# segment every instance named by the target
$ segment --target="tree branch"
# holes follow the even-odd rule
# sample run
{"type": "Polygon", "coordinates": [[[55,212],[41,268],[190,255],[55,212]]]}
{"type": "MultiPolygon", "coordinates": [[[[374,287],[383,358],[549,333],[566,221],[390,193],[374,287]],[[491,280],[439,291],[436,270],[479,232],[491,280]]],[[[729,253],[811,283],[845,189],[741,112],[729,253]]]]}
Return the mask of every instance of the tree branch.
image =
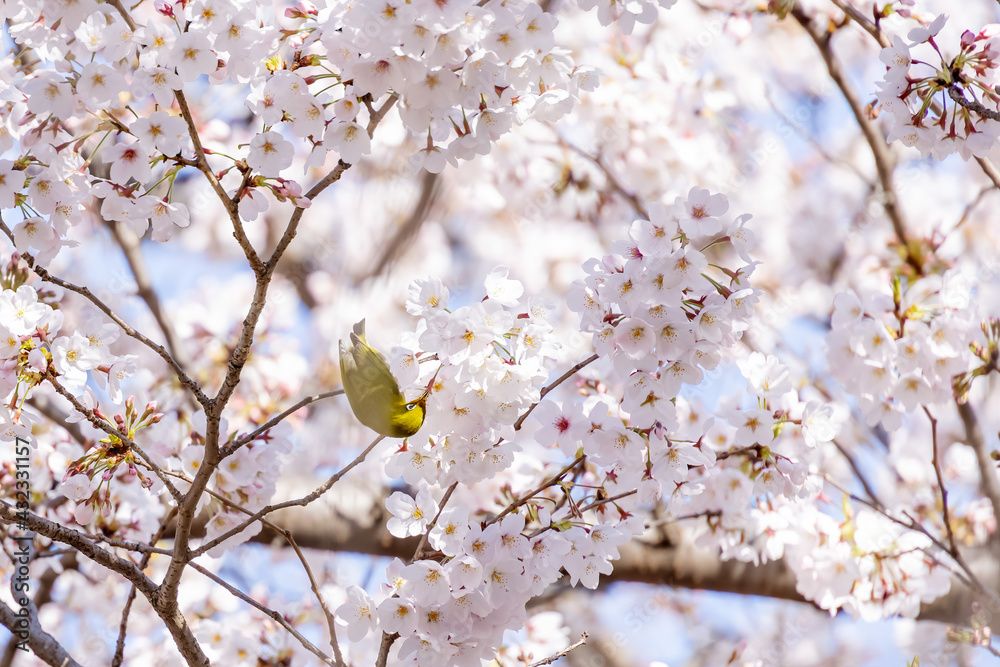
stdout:
{"type": "Polygon", "coordinates": [[[595,353],[591,356],[576,364],[568,370],[560,377],[542,389],[540,393],[539,400],[532,404],[524,414],[520,416],[514,424],[515,431],[520,429],[523,423],[526,419],[537,406],[540,401],[550,392],[563,382],[583,368],[598,359],[599,355],[595,353]]]}
{"type": "Polygon", "coordinates": [[[108,434],[117,438],[128,445],[157,476],[167,489],[171,496],[176,502],[181,503],[182,495],[169,479],[164,472],[136,443],[106,421],[97,417],[94,412],[85,406],[56,380],[51,367],[44,377],[58,393],[70,402],[79,413],[85,416],[92,425],[108,434]]]}
{"type": "Polygon", "coordinates": [[[297,402],[296,404],[271,419],[247,435],[242,436],[237,439],[229,446],[222,449],[222,459],[226,458],[238,449],[257,438],[268,430],[272,428],[287,417],[304,407],[312,403],[320,400],[344,394],[344,389],[338,389],[332,391],[306,397],[297,402]]]}
{"type": "Polygon", "coordinates": [[[257,609],[280,625],[293,636],[308,650],[315,655],[325,664],[336,667],[337,663],[321,651],[300,633],[286,620],[282,614],[263,605],[197,563],[191,562],[190,567],[208,578],[226,590],[234,596],[257,609]]]}
{"type": "Polygon", "coordinates": [[[166,346],[172,357],[176,359],[179,367],[184,368],[187,364],[183,350],[174,328],[164,309],[157,293],[153,286],[142,254],[140,241],[134,234],[122,234],[122,223],[108,220],[104,222],[121,249],[135,280],[137,288],[137,295],[144,301],[166,340],[166,346]]]}
{"type": "Polygon", "coordinates": [[[906,225],[901,211],[898,206],[893,178],[894,162],[885,139],[872,121],[868,118],[858,97],[847,81],[834,55],[830,44],[832,36],[825,28],[816,26],[798,4],[792,9],[792,15],[810,36],[817,48],[825,64],[830,77],[838,87],[849,106],[868,144],[874,160],[882,191],[882,204],[899,242],[905,253],[906,260],[918,275],[923,275],[923,267],[910,245],[906,232],[906,225]]]}
{"type": "MultiPolygon", "coordinates": [[[[188,376],[168,350],[134,329],[118,316],[102,301],[86,287],[81,287],[53,275],[46,269],[36,264],[34,257],[24,251],[20,256],[42,280],[60,286],[67,290],[81,295],[93,304],[113,321],[128,335],[141,343],[154,352],[164,360],[172,370],[183,386],[191,392],[202,406],[206,405],[209,399],[201,390],[197,383],[188,376]]],[[[6,224],[0,221],[0,229],[13,241],[13,234],[6,224]]]]}
{"type": "Polygon", "coordinates": [[[551,656],[533,663],[528,667],[541,667],[545,665],[549,665],[566,656],[574,650],[584,645],[588,637],[588,633],[584,632],[579,641],[569,646],[565,649],[551,656]]]}
{"type": "MultiPolygon", "coordinates": [[[[956,402],[959,415],[964,426],[965,432],[965,441],[974,451],[980,472],[981,481],[984,494],[989,499],[993,509],[994,516],[1000,522],[1000,482],[998,482],[996,464],[991,458],[977,417],[970,404],[956,402]]],[[[993,541],[1000,546],[1000,530],[993,534],[993,541]]],[[[998,563],[1000,563],[1000,552],[998,552],[998,563]]]]}
{"type": "MultiPolygon", "coordinates": [[[[30,614],[30,624],[28,630],[28,645],[34,654],[45,663],[54,667],[83,667],[62,646],[57,640],[42,629],[37,619],[37,609],[34,613],[30,614]]],[[[7,604],[0,602],[0,623],[13,633],[19,618],[7,604]]]]}
{"type": "Polygon", "coordinates": [[[160,589],[142,571],[137,565],[97,546],[87,535],[63,526],[30,512],[17,511],[4,501],[0,501],[0,522],[12,524],[26,523],[29,530],[74,548],[77,552],[109,570],[115,572],[134,585],[149,601],[171,635],[178,649],[189,665],[196,667],[212,667],[176,605],[176,600],[164,600],[160,589]]]}
{"type": "Polygon", "coordinates": [[[315,501],[355,467],[360,464],[375,447],[383,440],[385,436],[379,436],[349,464],[335,474],[313,492],[299,499],[282,502],[264,507],[242,523],[214,539],[202,545],[191,554],[191,559],[202,555],[231,537],[240,533],[257,520],[277,510],[295,506],[305,506],[315,501]]]}
{"type": "MultiPolygon", "coordinates": [[[[137,589],[134,583],[130,588],[121,616],[115,652],[111,663],[112,667],[120,667],[123,661],[128,620],[131,608],[136,596],[137,589]]],[[[172,508],[170,512],[161,520],[159,528],[151,541],[152,546],[157,544],[166,533],[168,524],[176,514],[176,508],[172,508]]],[[[139,567],[144,570],[148,565],[153,552],[148,550],[141,557],[139,567]]]]}

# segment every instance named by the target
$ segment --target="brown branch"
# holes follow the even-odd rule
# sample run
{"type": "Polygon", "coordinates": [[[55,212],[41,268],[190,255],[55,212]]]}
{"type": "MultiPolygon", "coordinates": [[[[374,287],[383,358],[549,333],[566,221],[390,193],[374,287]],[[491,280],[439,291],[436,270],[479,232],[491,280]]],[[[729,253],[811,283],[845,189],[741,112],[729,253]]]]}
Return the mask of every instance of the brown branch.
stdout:
{"type": "MultiPolygon", "coordinates": [[[[129,336],[138,341],[157,354],[168,364],[183,386],[193,393],[201,406],[207,405],[209,399],[201,390],[197,383],[188,376],[168,350],[134,329],[115,313],[85,286],[78,286],[51,274],[47,269],[36,264],[34,257],[26,252],[19,255],[42,280],[60,286],[67,290],[81,295],[93,304],[113,321],[129,336]]],[[[0,221],[0,228],[13,242],[13,234],[6,224],[0,221]]]]}
{"type": "Polygon", "coordinates": [[[884,138],[873,122],[867,117],[863,105],[855,92],[850,86],[834,56],[831,44],[832,33],[828,32],[824,26],[817,26],[797,4],[792,11],[793,17],[806,31],[816,46],[825,64],[830,77],[840,90],[842,95],[849,106],[868,144],[874,160],[882,192],[881,202],[898,240],[905,253],[906,260],[918,275],[923,275],[923,267],[910,245],[906,232],[906,226],[902,212],[898,206],[893,178],[894,162],[888,146],[884,138]]]}
{"type": "Polygon", "coordinates": [[[373,137],[375,129],[388,112],[395,104],[398,100],[398,93],[391,93],[382,106],[373,113],[371,113],[371,107],[369,104],[369,111],[370,115],[369,122],[366,129],[370,137],[373,137]]]}
{"type": "Polygon", "coordinates": [[[360,464],[375,447],[383,440],[385,436],[379,436],[350,463],[330,478],[322,485],[308,495],[301,498],[266,506],[254,514],[244,522],[203,545],[191,553],[191,559],[205,553],[231,537],[240,533],[257,520],[275,511],[294,506],[305,506],[315,501],[355,467],[360,464]]]}
{"type": "Polygon", "coordinates": [[[328,656],[321,651],[300,633],[286,620],[282,614],[263,605],[197,563],[191,561],[190,567],[208,578],[226,590],[234,596],[260,611],[280,625],[291,634],[308,650],[315,655],[325,664],[336,667],[336,663],[328,656]]]}
{"type": "Polygon", "coordinates": [[[1000,172],[994,164],[987,158],[976,158],[977,163],[979,164],[983,172],[993,184],[995,188],[1000,189],[1000,172]]]}
{"type": "MultiPolygon", "coordinates": [[[[281,528],[266,518],[260,518],[261,523],[281,535],[293,549],[299,559],[310,582],[311,588],[316,597],[327,620],[331,639],[331,645],[333,649],[337,666],[343,667],[344,661],[336,636],[335,620],[326,603],[320,591],[316,580],[305,556],[295,541],[290,531],[281,528]]],[[[247,515],[252,515],[251,511],[233,502],[224,496],[210,489],[205,488],[207,493],[228,507],[247,515]]],[[[171,474],[190,483],[191,481],[186,475],[176,473],[171,474]]]]}
{"type": "MultiPolygon", "coordinates": [[[[173,601],[175,607],[180,579],[185,566],[196,554],[204,551],[204,546],[192,555],[189,549],[189,539],[199,500],[216,468],[222,459],[219,443],[219,427],[224,409],[236,388],[249,356],[258,323],[266,303],[267,294],[275,268],[297,232],[297,228],[305,209],[296,207],[282,236],[268,261],[262,265],[250,246],[244,247],[256,278],[254,294],[248,313],[244,319],[239,338],[229,359],[226,375],[216,395],[205,407],[206,420],[205,451],[202,463],[179,509],[175,538],[175,550],[161,586],[164,597],[173,601]]],[[[194,123],[181,91],[175,91],[198,154],[201,168],[229,210],[238,238],[242,228],[233,202],[226,196],[205,161],[194,123]]],[[[310,201],[340,178],[350,165],[339,159],[336,167],[304,195],[310,201]]],[[[368,130],[369,136],[398,98],[393,94],[369,121],[368,130]]],[[[331,478],[330,485],[337,480],[331,478]]],[[[365,453],[375,446],[375,442],[365,453]]]]}
{"type": "Polygon", "coordinates": [[[565,649],[553,655],[533,663],[528,667],[541,667],[545,665],[549,665],[566,656],[574,650],[584,645],[588,637],[588,632],[583,632],[579,641],[569,646],[565,649]]]}
{"type": "Polygon", "coordinates": [[[420,559],[429,534],[436,524],[451,497],[458,485],[458,482],[455,482],[449,486],[441,501],[437,512],[421,536],[416,548],[410,560],[411,563],[420,559]]]}
{"type": "Polygon", "coordinates": [[[85,416],[92,425],[128,445],[157,476],[177,503],[181,501],[182,495],[170,481],[162,469],[132,440],[105,420],[100,418],[90,409],[85,406],[72,394],[68,391],[56,380],[53,369],[49,368],[44,377],[57,392],[71,403],[76,411],[85,416]]]}
{"type": "Polygon", "coordinates": [[[135,31],[137,26],[132,18],[121,3],[120,0],[104,0],[106,2],[117,10],[131,30],[135,31]]]}
{"type": "MultiPolygon", "coordinates": [[[[111,667],[120,667],[123,661],[128,620],[131,608],[136,596],[137,590],[133,583],[130,590],[123,608],[119,625],[119,632],[116,644],[115,653],[112,660],[111,667]]],[[[169,523],[176,514],[176,508],[172,508],[162,520],[156,534],[151,541],[153,545],[157,544],[165,534],[169,523]]],[[[152,556],[152,551],[146,551],[140,560],[139,568],[145,570],[152,556]]]]}
{"type": "MultiPolygon", "coordinates": [[[[247,359],[257,323],[264,307],[268,288],[272,275],[288,246],[297,234],[298,225],[305,210],[301,207],[296,207],[282,236],[267,262],[261,266],[254,266],[257,282],[253,302],[244,322],[240,337],[231,356],[226,376],[214,400],[216,404],[215,409],[221,412],[235,388],[247,359]]],[[[339,180],[343,174],[351,165],[339,159],[337,165],[305,194],[305,198],[311,201],[328,187],[339,180]]],[[[393,93],[370,119],[367,130],[371,137],[378,124],[399,98],[393,93]]]]}
{"type": "Polygon", "coordinates": [[[142,254],[140,240],[133,234],[122,234],[122,227],[123,223],[107,220],[105,224],[121,249],[129,266],[137,287],[137,294],[145,303],[164,336],[167,348],[180,367],[184,368],[187,364],[181,345],[176,332],[167,315],[156,291],[153,286],[142,254]]]}
{"type": "Polygon", "coordinates": [[[380,243],[381,253],[372,270],[365,276],[365,280],[377,277],[399,256],[409,240],[415,236],[422,225],[426,220],[429,212],[440,190],[440,174],[424,171],[422,175],[420,195],[413,211],[388,241],[380,243]]]}
{"type": "Polygon", "coordinates": [[[996,121],[1000,121],[1000,112],[989,109],[976,100],[969,101],[965,98],[963,90],[956,84],[952,83],[947,89],[949,97],[957,104],[982,116],[996,121]]]}
{"type": "Polygon", "coordinates": [[[194,521],[202,494],[207,487],[209,480],[221,461],[219,445],[220,415],[223,404],[216,399],[210,402],[205,411],[206,417],[205,450],[201,464],[191,484],[177,508],[177,522],[174,537],[173,553],[159,590],[163,604],[172,606],[173,610],[179,615],[177,600],[181,578],[185,567],[194,557],[189,548],[191,526],[194,521]]]}
{"type": "Polygon", "coordinates": [[[942,501],[943,520],[947,534],[949,547],[948,551],[950,555],[956,556],[958,551],[953,530],[950,519],[950,515],[947,490],[945,486],[941,469],[937,428],[937,421],[932,415],[926,406],[922,406],[924,412],[928,418],[931,425],[932,447],[932,462],[940,492],[942,501]]]}
{"type": "MultiPolygon", "coordinates": [[[[30,613],[27,644],[35,655],[44,662],[55,667],[83,667],[66,650],[56,639],[44,631],[38,622],[36,613],[30,613]]],[[[16,624],[21,617],[16,616],[13,610],[5,603],[0,602],[0,623],[13,633],[17,629],[16,624]]]]}
{"type": "MultiPolygon", "coordinates": [[[[969,403],[956,403],[958,412],[965,429],[965,441],[974,451],[980,472],[981,482],[984,494],[989,499],[993,509],[994,516],[1000,520],[1000,484],[995,462],[991,458],[977,417],[969,403]]],[[[1000,545],[1000,530],[993,534],[993,541],[996,545],[1000,545]]],[[[1000,553],[997,553],[999,563],[1000,561],[1000,553]]]]}
{"type": "Polygon", "coordinates": [[[248,443],[252,441],[287,417],[304,407],[312,403],[320,400],[344,394],[344,389],[338,389],[333,391],[306,397],[297,402],[296,404],[271,419],[247,435],[242,436],[237,439],[229,446],[222,449],[222,458],[226,458],[238,449],[248,443]]]}
{"type": "Polygon", "coordinates": [[[550,392],[563,382],[586,366],[598,359],[599,355],[595,353],[590,357],[576,364],[568,370],[561,376],[550,384],[543,388],[540,393],[539,400],[532,404],[524,414],[520,416],[514,424],[515,431],[520,429],[525,420],[537,406],[540,401],[550,392]]]}
{"type": "Polygon", "coordinates": [[[393,643],[399,636],[397,633],[389,634],[383,631],[376,663],[376,667],[386,667],[390,650],[393,643]]]}
{"type": "MultiPolygon", "coordinates": [[[[41,629],[37,622],[38,610],[52,599],[51,593],[57,579],[63,572],[77,568],[76,551],[70,551],[59,556],[60,563],[58,567],[48,567],[39,578],[34,598],[28,600],[28,631],[30,640],[30,635],[36,628],[41,629]]],[[[12,634],[0,658],[0,667],[11,667],[15,656],[18,651],[18,644],[23,641],[18,635],[12,634]]],[[[13,588],[16,580],[12,577],[10,584],[12,597],[16,602],[21,595],[13,588]]],[[[31,554],[36,559],[46,555],[50,556],[55,554],[31,554]]],[[[25,632],[24,628],[18,629],[25,632]]],[[[11,558],[12,564],[15,559],[11,558]]],[[[13,554],[8,554],[9,558],[13,554]]],[[[13,628],[9,628],[13,632],[13,628]]]]}
{"type": "Polygon", "coordinates": [[[26,523],[29,530],[71,547],[84,556],[105,568],[118,574],[131,583],[145,596],[166,627],[181,654],[189,664],[198,667],[210,667],[210,663],[199,645],[182,614],[177,610],[176,599],[165,601],[160,589],[142,571],[137,565],[97,546],[89,536],[29,512],[18,511],[5,502],[0,500],[0,523],[26,523]]]}
{"type": "Polygon", "coordinates": [[[73,548],[81,554],[132,582],[145,594],[152,594],[155,590],[155,584],[133,563],[97,546],[88,535],[53,522],[29,511],[17,511],[5,501],[0,501],[0,522],[8,524],[26,523],[29,530],[73,548]]]}

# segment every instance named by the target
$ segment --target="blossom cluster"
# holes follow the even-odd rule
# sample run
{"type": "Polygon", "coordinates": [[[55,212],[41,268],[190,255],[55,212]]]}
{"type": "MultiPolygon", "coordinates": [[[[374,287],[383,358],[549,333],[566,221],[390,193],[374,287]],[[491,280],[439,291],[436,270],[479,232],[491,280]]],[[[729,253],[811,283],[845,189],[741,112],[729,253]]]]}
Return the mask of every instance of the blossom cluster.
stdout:
{"type": "MultiPolygon", "coordinates": [[[[437,279],[415,282],[406,308],[420,319],[409,348],[404,345],[391,354],[391,369],[403,385],[424,384],[417,378],[430,375],[433,383],[424,427],[386,458],[385,471],[418,489],[417,493],[395,492],[386,501],[389,531],[399,538],[428,532],[428,545],[441,554],[441,559],[418,559],[408,566],[396,559],[387,570],[388,583],[376,603],[361,588],[352,588],[337,615],[348,624],[349,638],[358,641],[376,628],[401,635],[401,656],[416,654],[417,664],[438,664],[445,656],[451,665],[476,665],[501,643],[503,632],[524,622],[526,602],[558,578],[561,564],[596,586],[597,570],[584,561],[593,550],[585,533],[566,535],[551,530],[525,535],[530,512],[515,511],[486,523],[475,516],[476,506],[460,504],[440,508],[435,489],[458,483],[468,488],[508,470],[521,447],[517,440],[520,416],[539,400],[558,348],[548,318],[551,306],[535,299],[525,299],[521,283],[508,277],[508,267],[497,267],[485,279],[486,299],[450,310],[450,291],[437,279]]],[[[531,515],[542,525],[547,516],[531,515]]],[[[628,538],[609,538],[609,545],[628,538]]]]}
{"type": "Polygon", "coordinates": [[[9,6],[12,38],[50,64],[25,75],[10,56],[0,62],[0,70],[11,86],[0,107],[0,148],[7,151],[17,140],[26,151],[16,160],[0,160],[0,204],[21,209],[24,219],[14,231],[18,250],[35,252],[44,265],[71,241],[70,229],[79,223],[90,197],[101,198],[100,216],[129,225],[141,237],[151,226],[154,241],[168,241],[175,227],[186,227],[191,220],[187,204],[173,197],[173,184],[183,169],[215,172],[246,221],[269,209],[272,197],[306,208],[310,203],[298,181],[281,177],[299,155],[307,169],[323,167],[331,151],[342,163],[351,164],[370,152],[377,107],[396,107],[404,126],[422,143],[410,166],[436,172],[457,161],[488,153],[498,138],[529,118],[556,120],[570,110],[577,94],[597,85],[594,69],[574,66],[567,50],[554,47],[555,17],[529,2],[390,3],[377,6],[335,1],[321,11],[311,6],[287,10],[282,17],[271,16],[259,3],[235,0],[228,2],[163,2],[128,13],[108,5],[16,2],[9,6]],[[193,138],[203,127],[191,114],[182,92],[200,79],[214,85],[249,85],[246,107],[263,129],[240,136],[242,148],[235,153],[212,148],[211,135],[196,149],[193,138]]]}
{"type": "MultiPolygon", "coordinates": [[[[64,326],[64,313],[61,309],[62,292],[61,288],[37,287],[29,281],[29,271],[16,252],[0,272],[0,349],[0,395],[7,406],[20,406],[47,376],[68,392],[79,395],[90,376],[116,402],[122,402],[121,382],[136,372],[135,355],[116,355],[108,348],[122,333],[117,325],[108,322],[98,315],[91,316],[73,329],[64,326]]],[[[14,432],[24,437],[31,430],[20,417],[29,418],[18,409],[17,414],[3,420],[7,424],[9,440],[13,440],[14,432]]]]}
{"type": "Polygon", "coordinates": [[[1000,79],[1000,62],[997,58],[1000,26],[993,24],[985,26],[977,33],[967,30],[961,36],[957,55],[946,56],[934,39],[946,24],[947,16],[941,14],[930,25],[913,28],[905,41],[897,35],[893,37],[892,45],[883,49],[880,58],[887,67],[876,98],[893,123],[888,138],[919,149],[922,155],[939,159],[956,152],[965,159],[986,157],[992,151],[1000,134],[1000,97],[995,88],[1000,79]],[[913,52],[922,46],[918,56],[913,52]]]}
{"type": "Polygon", "coordinates": [[[832,373],[858,400],[858,407],[870,426],[880,425],[889,432],[901,427],[903,415],[919,408],[952,400],[954,377],[968,370],[972,357],[967,343],[977,330],[969,304],[966,284],[956,270],[942,275],[929,275],[908,285],[896,281],[892,292],[866,292],[860,296],[851,290],[835,296],[827,356],[832,373]]]}
{"type": "Polygon", "coordinates": [[[567,572],[572,582],[595,588],[601,574],[609,574],[620,545],[645,529],[642,520],[628,511],[639,498],[646,501],[660,494],[660,481],[673,487],[684,480],[688,466],[711,465],[710,450],[697,441],[671,442],[668,435],[679,427],[672,401],[683,383],[696,384],[746,326],[755,296],[746,283],[752,264],[735,271],[723,270],[716,280],[705,274],[713,244],[736,247],[744,261],[753,241],[745,215],[725,224],[726,197],[696,188],[670,206],[656,206],[649,219],[635,222],[628,240],[615,245],[615,255],[586,263],[589,275],[570,302],[582,313],[585,331],[593,331],[597,356],[617,370],[625,384],[621,401],[599,390],[583,401],[562,406],[541,398],[541,387],[552,368],[556,349],[544,303],[522,303],[523,288],[502,266],[487,276],[485,300],[449,311],[449,292],[438,280],[420,281],[413,286],[407,308],[421,318],[415,336],[420,353],[397,349],[391,367],[405,385],[421,376],[420,356],[435,354],[431,406],[424,428],[388,457],[386,472],[417,488],[415,496],[398,490],[388,498],[389,532],[398,537],[427,534],[429,546],[442,554],[441,560],[394,561],[387,572],[389,583],[377,600],[357,587],[337,613],[357,640],[376,628],[401,635],[400,655],[417,654],[418,665],[446,654],[452,664],[475,664],[485,647],[496,645],[505,629],[523,623],[525,603],[567,572]],[[435,489],[457,482],[468,488],[508,468],[523,445],[555,448],[572,461],[561,473],[522,498],[512,496],[481,518],[468,505],[440,506],[435,489]],[[533,409],[536,429],[527,442],[517,434],[525,413],[533,409]]]}

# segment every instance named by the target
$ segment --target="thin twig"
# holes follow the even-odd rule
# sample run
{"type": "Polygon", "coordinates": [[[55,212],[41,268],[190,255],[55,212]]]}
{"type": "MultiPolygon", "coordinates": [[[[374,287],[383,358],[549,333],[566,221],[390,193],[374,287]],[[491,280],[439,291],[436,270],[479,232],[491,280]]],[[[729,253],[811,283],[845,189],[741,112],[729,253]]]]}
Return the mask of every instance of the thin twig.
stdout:
{"type": "Polygon", "coordinates": [[[414,562],[420,559],[428,538],[430,532],[436,526],[437,522],[451,497],[457,487],[458,482],[455,482],[449,486],[441,500],[436,514],[428,525],[426,529],[421,536],[410,562],[414,562]]]}
{"type": "Polygon", "coordinates": [[[867,32],[884,48],[891,46],[890,40],[881,30],[879,26],[872,21],[868,19],[849,3],[844,0],[830,0],[856,23],[867,32]]]}
{"type": "MultiPolygon", "coordinates": [[[[981,482],[984,493],[992,505],[994,517],[1000,517],[1000,483],[995,462],[991,458],[977,416],[969,404],[956,402],[958,411],[964,426],[966,436],[965,441],[974,451],[980,471],[981,482]]],[[[992,539],[996,544],[1000,544],[1000,531],[994,533],[992,539]]]]}
{"type": "Polygon", "coordinates": [[[924,549],[924,553],[936,563],[952,572],[963,584],[987,597],[991,598],[993,604],[1000,605],[1000,595],[986,588],[965,561],[960,552],[950,555],[948,547],[944,543],[904,510],[903,514],[908,519],[909,523],[903,521],[889,514],[887,510],[871,501],[851,493],[828,475],[814,472],[850,498],[867,506],[893,522],[903,527],[920,533],[929,539],[932,544],[944,554],[948,554],[960,570],[942,563],[934,554],[924,549]]]}
{"type": "MultiPolygon", "coordinates": [[[[173,550],[159,548],[142,543],[111,538],[99,533],[88,536],[98,541],[117,548],[135,552],[144,555],[157,555],[170,556],[173,554],[173,550]]],[[[171,508],[171,513],[175,512],[177,508],[171,508]]],[[[168,475],[174,475],[174,473],[167,472],[168,475]]],[[[156,541],[160,541],[158,537],[156,541]]]]}
{"type": "Polygon", "coordinates": [[[303,566],[310,583],[312,590],[318,601],[327,621],[331,645],[336,663],[340,667],[345,664],[336,633],[336,622],[321,593],[317,582],[307,561],[304,554],[293,538],[290,530],[279,528],[270,521],[264,520],[264,524],[278,530],[283,535],[295,552],[303,566]]]}
{"type": "Polygon", "coordinates": [[[791,12],[796,21],[804,28],[816,46],[826,66],[828,74],[840,90],[842,95],[849,106],[868,144],[874,160],[881,187],[881,203],[905,254],[906,261],[918,275],[923,275],[923,268],[919,259],[915,256],[908,239],[903,214],[898,205],[893,179],[894,161],[884,137],[875,125],[867,116],[862,103],[847,81],[839,64],[835,59],[831,45],[832,34],[826,30],[825,24],[817,26],[801,7],[796,5],[791,12]]]}
{"type": "Polygon", "coordinates": [[[184,369],[187,364],[180,341],[168,315],[165,311],[146,268],[139,239],[133,234],[122,234],[122,227],[123,223],[107,220],[106,225],[122,251],[129,266],[137,287],[137,295],[143,300],[163,334],[167,348],[180,367],[184,369]]]}
{"type": "Polygon", "coordinates": [[[229,446],[222,449],[221,454],[222,458],[226,458],[238,449],[248,443],[252,441],[290,415],[304,407],[314,402],[324,399],[344,394],[343,388],[332,391],[306,397],[297,402],[296,404],[271,419],[247,435],[242,436],[237,439],[229,446]]]}
{"type": "MultiPolygon", "coordinates": [[[[336,637],[335,620],[327,605],[320,591],[316,580],[305,556],[294,539],[290,531],[281,527],[265,518],[260,518],[261,523],[284,537],[295,552],[303,567],[314,593],[327,620],[331,637],[331,643],[338,666],[343,666],[344,662],[336,637]]],[[[226,506],[249,516],[254,513],[211,489],[207,488],[204,491],[226,506]]],[[[187,476],[180,473],[168,473],[191,484],[192,480],[187,476]]]]}
{"type": "Polygon", "coordinates": [[[945,525],[948,542],[950,547],[948,551],[950,555],[955,556],[958,552],[954,534],[950,519],[947,492],[944,482],[940,464],[939,447],[937,429],[937,421],[926,406],[922,406],[924,412],[930,421],[931,426],[932,444],[932,462],[940,492],[942,500],[943,521],[945,525]]]}
{"type": "MultiPolygon", "coordinates": [[[[999,187],[1000,184],[997,185],[981,188],[972,201],[967,204],[962,214],[956,223],[948,230],[947,234],[953,233],[969,220],[972,212],[981,202],[986,195],[999,187]]],[[[991,162],[988,166],[992,167],[991,162]]]]}
{"type": "Polygon", "coordinates": [[[604,175],[609,186],[627,200],[638,214],[645,219],[649,220],[649,214],[647,209],[637,195],[626,190],[611,170],[598,155],[592,155],[581,148],[565,140],[562,136],[557,136],[559,143],[580,155],[588,159],[598,167],[604,175]]]}
{"type": "Polygon", "coordinates": [[[1000,121],[1000,112],[989,109],[976,100],[970,101],[966,99],[962,90],[957,84],[953,83],[947,89],[949,97],[957,104],[978,114],[986,118],[996,121],[1000,121]]]}
{"type": "Polygon", "coordinates": [[[585,644],[588,637],[588,632],[583,632],[579,641],[569,646],[565,649],[551,656],[530,664],[529,667],[540,667],[554,663],[555,661],[568,655],[569,653],[585,644]]]}
{"type": "Polygon", "coordinates": [[[362,462],[373,449],[383,440],[385,436],[379,436],[350,463],[310,494],[301,498],[266,506],[252,515],[249,519],[191,552],[191,559],[205,553],[231,537],[240,533],[257,520],[277,510],[295,506],[305,506],[316,500],[351,470],[362,462]]]}
{"type": "Polygon", "coordinates": [[[516,502],[509,505],[505,509],[486,524],[488,526],[499,521],[508,514],[516,509],[541,492],[559,482],[563,475],[575,468],[585,459],[586,454],[582,454],[554,475],[550,477],[536,488],[526,495],[521,497],[516,502]]]}
{"type": "MultiPolygon", "coordinates": [[[[135,585],[131,585],[130,590],[123,608],[119,625],[119,631],[114,655],[110,667],[119,667],[123,664],[125,643],[129,615],[137,592],[135,585]]],[[[158,529],[150,543],[156,545],[165,535],[167,525],[176,514],[176,508],[172,508],[161,521],[158,529]]],[[[146,551],[140,560],[139,566],[142,570],[147,567],[154,551],[146,551]]]]}
{"type": "Polygon", "coordinates": [[[870,485],[857,463],[847,450],[838,440],[834,439],[833,443],[844,457],[867,494],[872,500],[880,504],[881,502],[870,485]]]}
{"type": "MultiPolygon", "coordinates": [[[[581,515],[587,511],[604,505],[608,503],[612,503],[620,499],[636,494],[638,490],[633,490],[610,497],[599,500],[577,510],[581,515]]],[[[530,540],[552,529],[554,527],[551,525],[541,527],[531,533],[527,536],[530,540]]]]}
{"type": "Polygon", "coordinates": [[[286,620],[282,614],[263,605],[197,563],[189,562],[190,567],[207,577],[239,599],[254,607],[283,627],[299,641],[303,647],[315,655],[324,663],[333,667],[338,667],[336,663],[301,634],[286,620]]]}
{"type": "Polygon", "coordinates": [[[378,244],[381,250],[379,257],[375,263],[374,267],[363,279],[371,279],[379,276],[408,245],[407,241],[415,236],[423,223],[427,220],[429,212],[440,190],[440,174],[424,171],[421,181],[421,189],[417,202],[408,218],[397,228],[389,241],[381,240],[378,244]]]}
{"type": "Polygon", "coordinates": [[[804,141],[811,145],[816,152],[828,162],[832,164],[839,164],[852,172],[866,185],[872,190],[876,187],[867,176],[854,164],[847,160],[833,156],[820,144],[818,140],[782,112],[772,97],[769,88],[765,87],[765,96],[772,110],[779,119],[789,127],[804,141]]]}
{"type": "Polygon", "coordinates": [[[85,406],[72,394],[63,387],[56,379],[51,368],[46,373],[45,378],[58,393],[69,401],[78,412],[86,417],[89,422],[97,428],[127,444],[156,475],[167,489],[171,496],[176,502],[180,503],[183,496],[167,477],[164,472],[136,443],[106,421],[96,416],[93,411],[85,406]]]}
{"type": "MultiPolygon", "coordinates": [[[[140,342],[159,356],[168,364],[183,386],[193,393],[201,406],[207,405],[209,399],[202,391],[198,384],[186,374],[184,370],[165,347],[156,343],[130,326],[86,287],[78,286],[52,274],[46,269],[37,264],[34,257],[25,251],[19,255],[42,280],[57,285],[82,296],[93,304],[113,321],[129,336],[140,342]]],[[[13,234],[6,224],[0,221],[0,228],[13,242],[13,234]]]]}
{"type": "Polygon", "coordinates": [[[532,404],[524,414],[520,416],[514,424],[515,431],[520,429],[525,420],[537,406],[540,401],[550,392],[563,382],[586,366],[598,359],[599,355],[595,353],[590,357],[576,364],[568,370],[560,377],[545,387],[540,391],[539,400],[532,404]]]}

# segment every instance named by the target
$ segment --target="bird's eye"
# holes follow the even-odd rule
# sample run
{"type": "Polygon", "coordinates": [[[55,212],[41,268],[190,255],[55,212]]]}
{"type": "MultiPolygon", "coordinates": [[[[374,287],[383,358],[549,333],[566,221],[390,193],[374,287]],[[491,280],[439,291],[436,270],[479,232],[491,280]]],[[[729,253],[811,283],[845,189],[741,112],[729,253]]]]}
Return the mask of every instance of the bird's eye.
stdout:
{"type": "Polygon", "coordinates": [[[415,405],[416,404],[407,404],[406,407],[407,411],[410,411],[414,409],[415,405]]]}

